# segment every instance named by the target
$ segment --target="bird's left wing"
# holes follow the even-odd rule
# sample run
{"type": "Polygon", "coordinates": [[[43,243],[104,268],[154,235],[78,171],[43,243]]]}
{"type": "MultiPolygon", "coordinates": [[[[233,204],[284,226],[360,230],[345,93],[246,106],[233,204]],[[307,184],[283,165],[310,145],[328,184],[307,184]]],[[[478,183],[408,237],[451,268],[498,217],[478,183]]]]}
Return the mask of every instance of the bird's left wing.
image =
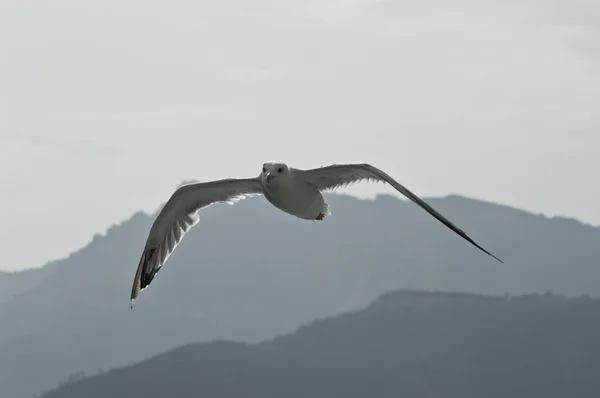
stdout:
{"type": "Polygon", "coordinates": [[[246,197],[255,195],[262,194],[262,186],[257,178],[250,179],[228,179],[199,183],[195,183],[184,185],[178,188],[163,207],[151,228],[135,276],[130,297],[132,306],[139,292],[148,286],[186,233],[199,222],[198,210],[215,203],[227,203],[232,204],[246,197]]]}
{"type": "Polygon", "coordinates": [[[426,211],[460,236],[490,256],[501,262],[501,260],[480,246],[460,229],[416,195],[383,171],[371,165],[362,163],[364,164],[344,164],[327,166],[313,169],[303,170],[297,170],[298,174],[306,181],[314,185],[320,190],[331,190],[361,181],[379,181],[387,183],[426,211]]]}

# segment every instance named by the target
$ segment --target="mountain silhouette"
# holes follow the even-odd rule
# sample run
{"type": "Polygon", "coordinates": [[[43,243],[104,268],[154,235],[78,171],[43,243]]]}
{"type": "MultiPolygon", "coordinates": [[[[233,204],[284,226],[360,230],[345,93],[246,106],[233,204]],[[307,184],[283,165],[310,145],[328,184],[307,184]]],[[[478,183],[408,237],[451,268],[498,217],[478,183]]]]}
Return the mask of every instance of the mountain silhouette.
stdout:
{"type": "Polygon", "coordinates": [[[29,269],[17,272],[10,272],[0,271],[0,303],[9,299],[23,292],[30,290],[43,280],[46,275],[52,272],[53,264],[49,264],[44,267],[36,269],[29,269]]]}
{"type": "Polygon", "coordinates": [[[45,398],[89,398],[236,397],[367,397],[459,397],[464,398],[597,397],[600,392],[600,345],[596,344],[600,328],[600,299],[568,298],[556,295],[529,295],[503,298],[468,294],[397,291],[386,294],[365,309],[317,321],[300,328],[294,333],[253,345],[223,341],[185,346],[130,366],[89,378],[83,376],[41,396],[45,398]]]}
{"type": "Polygon", "coordinates": [[[414,204],[388,195],[379,195],[373,200],[362,200],[345,195],[329,194],[327,198],[332,207],[332,216],[319,223],[301,221],[275,209],[261,197],[247,199],[234,206],[216,205],[201,211],[201,221],[185,237],[148,289],[143,291],[130,311],[129,294],[135,271],[147,234],[155,215],[138,214],[94,237],[87,246],[60,260],[38,269],[0,275],[2,287],[14,281],[14,287],[0,298],[0,397],[26,398],[52,388],[78,370],[88,373],[130,364],[184,344],[221,339],[252,343],[285,333],[310,320],[360,308],[384,292],[396,289],[419,289],[503,295],[550,291],[570,296],[600,294],[600,229],[569,219],[545,217],[503,206],[456,196],[425,200],[490,251],[504,260],[503,265],[473,247],[414,204]]]}

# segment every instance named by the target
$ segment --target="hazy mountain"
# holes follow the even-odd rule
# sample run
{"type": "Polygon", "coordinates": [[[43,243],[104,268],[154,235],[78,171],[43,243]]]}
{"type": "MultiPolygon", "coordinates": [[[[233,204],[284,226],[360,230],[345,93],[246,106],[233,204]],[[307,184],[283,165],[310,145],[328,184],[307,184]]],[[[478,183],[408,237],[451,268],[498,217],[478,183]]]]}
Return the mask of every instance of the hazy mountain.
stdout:
{"type": "Polygon", "coordinates": [[[261,197],[245,200],[235,206],[213,205],[201,213],[201,222],[185,238],[148,290],[142,292],[132,312],[129,308],[129,292],[141,250],[154,216],[139,214],[93,239],[88,246],[57,262],[29,289],[14,293],[0,304],[0,397],[25,398],[53,387],[75,370],[90,372],[125,365],[186,343],[219,339],[254,342],[293,330],[297,325],[315,318],[359,308],[383,292],[403,288],[502,294],[552,291],[569,295],[600,294],[600,230],[568,219],[551,219],[502,206],[453,196],[428,201],[475,238],[482,245],[505,261],[503,265],[472,247],[412,203],[383,195],[372,201],[337,195],[328,195],[334,215],[320,223],[304,222],[276,210],[261,197]]]}
{"type": "Polygon", "coordinates": [[[600,397],[600,345],[596,343],[600,330],[600,299],[572,299],[551,295],[533,295],[505,298],[458,294],[395,292],[384,296],[364,310],[314,322],[292,334],[254,345],[227,342],[187,345],[134,365],[68,384],[42,396],[46,398],[90,398],[237,397],[384,397],[539,398],[600,397]]]}
{"type": "Polygon", "coordinates": [[[0,303],[13,297],[34,287],[43,280],[46,275],[50,273],[53,265],[49,264],[47,266],[40,268],[26,270],[18,272],[10,272],[0,271],[0,303]]]}

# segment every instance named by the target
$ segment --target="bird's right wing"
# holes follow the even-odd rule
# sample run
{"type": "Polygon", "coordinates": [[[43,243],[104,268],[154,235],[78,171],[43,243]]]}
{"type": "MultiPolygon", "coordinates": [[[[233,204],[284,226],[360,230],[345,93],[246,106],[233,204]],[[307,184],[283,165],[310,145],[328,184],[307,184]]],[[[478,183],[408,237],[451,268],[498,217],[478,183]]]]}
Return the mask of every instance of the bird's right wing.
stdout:
{"type": "Polygon", "coordinates": [[[132,306],[140,291],[147,287],[167,260],[186,233],[199,222],[198,210],[215,203],[227,203],[232,204],[249,196],[262,194],[262,186],[257,178],[250,179],[227,179],[201,183],[188,184],[180,187],[175,191],[160,212],[150,230],[135,276],[130,297],[132,306]]]}

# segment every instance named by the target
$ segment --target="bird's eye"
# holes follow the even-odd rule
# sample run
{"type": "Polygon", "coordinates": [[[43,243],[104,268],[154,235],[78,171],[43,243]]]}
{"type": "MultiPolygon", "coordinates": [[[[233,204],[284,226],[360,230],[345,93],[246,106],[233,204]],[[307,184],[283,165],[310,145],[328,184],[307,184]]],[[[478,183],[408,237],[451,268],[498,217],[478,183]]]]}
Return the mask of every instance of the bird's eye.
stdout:
{"type": "Polygon", "coordinates": [[[280,173],[284,170],[280,167],[281,168],[278,168],[277,172],[280,173]]]}
{"type": "Polygon", "coordinates": [[[264,166],[262,169],[263,174],[265,171],[266,173],[266,169],[264,166]]]}

